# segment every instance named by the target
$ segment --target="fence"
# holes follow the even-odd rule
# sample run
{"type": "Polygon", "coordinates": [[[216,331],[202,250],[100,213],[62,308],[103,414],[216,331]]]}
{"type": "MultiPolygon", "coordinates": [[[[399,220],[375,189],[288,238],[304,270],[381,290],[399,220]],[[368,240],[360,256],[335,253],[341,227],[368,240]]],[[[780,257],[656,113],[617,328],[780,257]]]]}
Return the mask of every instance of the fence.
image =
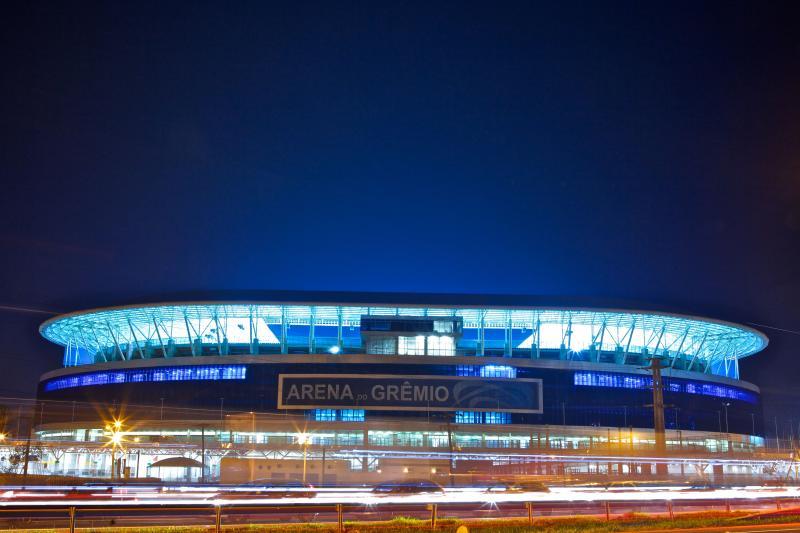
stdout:
{"type": "Polygon", "coordinates": [[[47,527],[69,527],[70,533],[80,526],[95,528],[112,525],[131,525],[166,526],[175,524],[204,526],[213,525],[217,533],[227,524],[234,525],[243,522],[251,524],[327,523],[335,526],[339,532],[344,531],[345,520],[367,522],[375,522],[400,517],[416,518],[427,521],[433,529],[441,518],[490,518],[527,520],[528,526],[534,526],[539,519],[563,516],[592,516],[607,520],[629,513],[639,513],[657,517],[673,519],[680,513],[703,511],[716,511],[720,512],[781,510],[798,504],[798,498],[766,498],[754,499],[746,497],[722,499],[655,499],[635,501],[610,499],[574,502],[509,501],[487,506],[486,502],[423,503],[419,502],[376,504],[354,504],[345,499],[338,502],[290,504],[277,501],[271,504],[242,502],[232,503],[219,502],[157,503],[132,504],[100,502],[80,502],[38,506],[8,503],[0,505],[0,523],[12,528],[47,527]]]}

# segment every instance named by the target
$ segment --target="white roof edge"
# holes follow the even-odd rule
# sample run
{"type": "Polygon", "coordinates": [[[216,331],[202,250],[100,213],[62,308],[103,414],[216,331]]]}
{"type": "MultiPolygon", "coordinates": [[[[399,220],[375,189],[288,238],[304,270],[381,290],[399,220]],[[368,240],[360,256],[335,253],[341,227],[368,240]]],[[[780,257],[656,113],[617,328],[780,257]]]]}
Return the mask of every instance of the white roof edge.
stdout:
{"type": "Polygon", "coordinates": [[[633,315],[661,316],[702,323],[721,325],[742,331],[756,336],[761,342],[761,346],[748,355],[760,352],[768,346],[769,342],[767,335],[755,328],[739,323],[697,315],[654,310],[607,307],[561,306],[533,305],[528,306],[514,305],[473,305],[389,303],[320,301],[316,302],[302,301],[242,300],[191,300],[189,301],[172,301],[91,308],[58,315],[43,322],[39,328],[40,335],[53,342],[45,333],[50,326],[65,319],[80,316],[88,316],[102,312],[160,308],[160,307],[247,305],[278,305],[307,307],[322,306],[414,308],[519,310],[570,311],[596,313],[615,313],[633,315]]]}

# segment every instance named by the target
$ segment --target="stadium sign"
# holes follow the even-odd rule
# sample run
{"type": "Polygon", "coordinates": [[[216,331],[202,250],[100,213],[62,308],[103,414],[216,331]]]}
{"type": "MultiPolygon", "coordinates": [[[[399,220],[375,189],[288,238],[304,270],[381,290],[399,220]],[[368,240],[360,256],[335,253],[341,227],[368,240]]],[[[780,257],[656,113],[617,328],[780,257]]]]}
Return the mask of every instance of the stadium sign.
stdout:
{"type": "Polygon", "coordinates": [[[325,408],[347,409],[435,411],[494,411],[514,413],[542,413],[542,381],[538,379],[519,379],[418,375],[321,374],[280,374],[278,385],[278,409],[302,409],[325,408]]]}

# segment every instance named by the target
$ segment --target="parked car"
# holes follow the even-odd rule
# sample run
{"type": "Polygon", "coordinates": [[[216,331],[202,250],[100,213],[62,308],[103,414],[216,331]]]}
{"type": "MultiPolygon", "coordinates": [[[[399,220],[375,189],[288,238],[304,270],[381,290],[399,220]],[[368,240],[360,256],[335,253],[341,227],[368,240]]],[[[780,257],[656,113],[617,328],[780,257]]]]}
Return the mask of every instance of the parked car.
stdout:
{"type": "Polygon", "coordinates": [[[421,480],[417,481],[404,481],[383,483],[375,486],[371,492],[382,495],[401,494],[439,493],[444,492],[443,487],[436,483],[428,480],[421,480]]]}
{"type": "Polygon", "coordinates": [[[510,492],[514,493],[531,492],[549,492],[549,488],[544,483],[537,481],[500,481],[487,487],[486,492],[510,492]]]}
{"type": "MultiPolygon", "coordinates": [[[[315,497],[317,493],[315,489],[312,485],[298,482],[288,482],[284,484],[259,485],[258,487],[238,489],[233,488],[228,490],[221,491],[212,497],[216,499],[227,499],[231,500],[240,499],[263,499],[286,498],[306,498],[315,497]]],[[[252,482],[247,485],[251,486],[256,482],[252,482]]]]}

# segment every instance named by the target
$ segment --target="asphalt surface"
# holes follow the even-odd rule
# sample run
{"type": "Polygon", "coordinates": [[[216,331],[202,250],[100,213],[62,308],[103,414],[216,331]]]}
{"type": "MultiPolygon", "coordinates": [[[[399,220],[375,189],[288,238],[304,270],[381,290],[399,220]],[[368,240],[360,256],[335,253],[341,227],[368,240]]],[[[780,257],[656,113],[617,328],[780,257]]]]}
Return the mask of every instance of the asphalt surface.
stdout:
{"type": "MultiPolygon", "coordinates": [[[[527,502],[532,503],[534,517],[619,515],[631,512],[668,515],[671,506],[672,513],[731,510],[768,511],[800,504],[800,491],[792,487],[730,487],[713,489],[706,487],[642,487],[618,489],[605,489],[598,487],[556,487],[547,492],[489,492],[484,488],[450,488],[434,493],[377,495],[368,489],[359,487],[317,490],[311,498],[307,489],[298,489],[299,498],[284,489],[278,497],[263,498],[261,493],[240,492],[214,487],[189,487],[166,490],[159,487],[95,487],[69,491],[41,488],[13,489],[0,493],[0,528],[68,527],[69,507],[76,508],[76,527],[180,525],[214,525],[215,509],[220,506],[223,524],[252,523],[292,523],[337,522],[336,505],[343,504],[344,519],[350,521],[388,520],[398,516],[430,519],[430,504],[436,503],[439,517],[460,518],[498,518],[527,517],[527,502]]],[[[774,531],[794,531],[794,529],[772,525],[774,531]]],[[[770,531],[751,527],[751,531],[770,531]]]]}

